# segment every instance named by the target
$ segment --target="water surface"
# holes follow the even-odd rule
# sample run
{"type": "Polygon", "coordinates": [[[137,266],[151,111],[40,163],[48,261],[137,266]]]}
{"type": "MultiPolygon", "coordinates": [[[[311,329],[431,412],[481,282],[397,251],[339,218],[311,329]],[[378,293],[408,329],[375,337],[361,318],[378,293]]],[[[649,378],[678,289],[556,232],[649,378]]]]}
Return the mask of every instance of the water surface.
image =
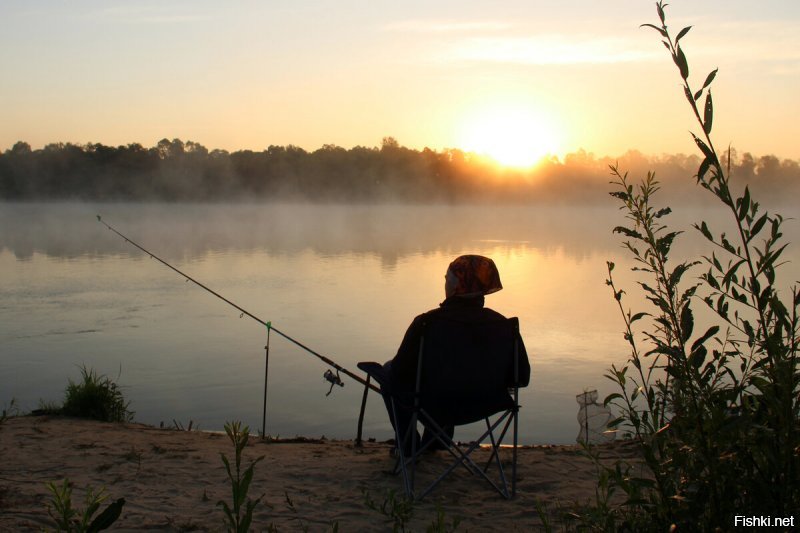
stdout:
{"type": "MultiPolygon", "coordinates": [[[[630,264],[611,229],[624,221],[616,208],[427,206],[381,206],[94,204],[0,204],[0,405],[7,406],[13,397],[24,412],[43,402],[61,401],[68,378],[78,379],[82,364],[119,380],[138,421],[153,424],[178,422],[216,431],[227,420],[239,419],[260,430],[267,330],[116,237],[96,221],[96,213],[137,242],[261,318],[352,371],[359,360],[390,360],[413,316],[437,306],[443,298],[444,273],[449,262],[462,253],[478,253],[494,258],[506,289],[487,297],[487,305],[508,316],[518,316],[532,366],[532,385],[521,393],[521,440],[527,443],[573,443],[578,432],[576,395],[587,389],[599,389],[601,398],[614,390],[604,371],[628,357],[618,310],[606,284],[606,260],[615,260],[620,283],[634,293],[630,264]]],[[[353,438],[363,387],[349,378],[329,396],[324,363],[273,334],[269,365],[267,434],[285,436],[299,435],[353,438]]],[[[365,420],[365,436],[388,439],[391,432],[381,400],[372,395],[365,420]]],[[[691,231],[675,252],[689,256],[705,250],[691,231]]],[[[680,213],[675,222],[685,229],[702,214],[680,213]]],[[[798,278],[796,254],[788,276],[798,278]]]]}

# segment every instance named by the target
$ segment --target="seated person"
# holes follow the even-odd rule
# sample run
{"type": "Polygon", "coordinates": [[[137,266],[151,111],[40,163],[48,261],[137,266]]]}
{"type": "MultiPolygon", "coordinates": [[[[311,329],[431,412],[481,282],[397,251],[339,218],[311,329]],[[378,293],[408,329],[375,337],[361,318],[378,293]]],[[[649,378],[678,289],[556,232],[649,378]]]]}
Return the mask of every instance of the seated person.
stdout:
{"type": "MultiPolygon", "coordinates": [[[[410,325],[394,358],[383,365],[384,379],[397,391],[414,391],[421,334],[427,317],[438,317],[471,323],[504,320],[504,316],[491,309],[484,307],[484,296],[502,290],[498,269],[490,258],[477,255],[464,255],[455,259],[449,266],[445,276],[445,299],[438,308],[416,317],[410,325]]],[[[529,383],[530,366],[522,339],[519,337],[519,386],[525,386],[529,383]]],[[[408,405],[398,405],[399,401],[395,406],[401,428],[407,428],[412,416],[412,407],[408,405]]],[[[429,440],[434,440],[427,449],[437,449],[441,445],[426,428],[421,445],[426,445],[429,440]]],[[[395,426],[390,401],[384,396],[391,423],[395,426]]],[[[452,438],[454,428],[450,426],[442,428],[452,438]]],[[[405,451],[410,452],[410,443],[405,451]]]]}

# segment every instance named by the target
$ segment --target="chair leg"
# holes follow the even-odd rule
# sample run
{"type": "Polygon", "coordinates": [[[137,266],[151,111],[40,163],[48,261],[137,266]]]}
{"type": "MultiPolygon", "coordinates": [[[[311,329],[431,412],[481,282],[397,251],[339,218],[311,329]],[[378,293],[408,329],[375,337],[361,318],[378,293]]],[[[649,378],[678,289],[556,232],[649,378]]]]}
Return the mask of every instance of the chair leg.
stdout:
{"type": "Polygon", "coordinates": [[[511,497],[512,499],[516,497],[517,468],[518,427],[518,406],[512,414],[513,418],[513,437],[512,460],[512,486],[511,497]]]}
{"type": "MultiPolygon", "coordinates": [[[[488,472],[487,471],[495,457],[496,453],[498,453],[499,446],[503,441],[510,426],[512,420],[513,419],[509,418],[504,426],[503,430],[500,435],[497,441],[498,443],[497,447],[493,446],[492,453],[487,461],[487,463],[484,468],[484,472],[488,472]]],[[[488,418],[487,420],[487,428],[488,426],[488,418]]]]}
{"type": "Polygon", "coordinates": [[[503,489],[501,493],[505,498],[510,499],[507,480],[505,474],[499,454],[499,448],[501,444],[509,425],[510,418],[507,420],[499,439],[495,441],[493,432],[490,426],[489,419],[486,418],[487,431],[491,440],[492,448],[492,453],[489,460],[484,470],[484,475],[487,472],[493,458],[494,459],[498,470],[503,489]]]}
{"type": "Polygon", "coordinates": [[[413,498],[413,477],[409,478],[404,452],[405,442],[411,431],[412,427],[407,428],[405,436],[402,434],[402,430],[398,421],[396,407],[394,398],[390,398],[393,415],[393,419],[395,422],[395,442],[398,458],[395,463],[394,472],[396,474],[399,467],[403,477],[403,481],[406,494],[408,498],[413,498]]]}
{"type": "MultiPolygon", "coordinates": [[[[501,477],[503,488],[501,488],[484,472],[478,466],[472,459],[470,455],[487,436],[491,435],[496,428],[507,419],[511,411],[507,411],[502,415],[474,442],[464,452],[458,445],[453,445],[451,449],[451,453],[456,454],[457,459],[435,480],[421,493],[417,501],[422,500],[433,488],[456,468],[459,464],[470,465],[466,468],[472,469],[481,476],[499,493],[504,497],[510,499],[506,479],[497,455],[497,462],[501,473],[501,477]]],[[[426,420],[430,418],[426,416],[426,420]]]]}
{"type": "Polygon", "coordinates": [[[364,417],[367,400],[370,384],[371,377],[368,373],[363,394],[359,417],[358,421],[356,441],[355,442],[356,447],[362,447],[363,444],[362,439],[362,434],[364,417]]]}

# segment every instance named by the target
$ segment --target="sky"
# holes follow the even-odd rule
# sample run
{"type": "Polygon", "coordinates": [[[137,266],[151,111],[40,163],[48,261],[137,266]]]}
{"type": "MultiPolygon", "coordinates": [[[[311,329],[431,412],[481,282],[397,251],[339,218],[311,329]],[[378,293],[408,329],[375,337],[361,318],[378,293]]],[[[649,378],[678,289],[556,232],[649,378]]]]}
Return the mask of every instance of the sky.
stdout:
{"type": "MultiPolygon", "coordinates": [[[[388,135],[410,148],[457,148],[485,152],[512,163],[549,153],[558,157],[580,150],[614,158],[634,149],[649,155],[696,152],[688,131],[698,130],[681,88],[679,75],[655,31],[639,25],[659,22],[652,0],[403,1],[323,0],[235,1],[178,0],[138,1],[0,0],[0,152],[22,139],[37,148],[53,142],[155,145],[161,138],[192,140],[210,148],[263,150],[270,145],[296,145],[311,151],[329,143],[344,147],[379,146],[388,135]]],[[[690,65],[692,86],[699,89],[710,70],[720,68],[713,86],[715,144],[763,155],[800,160],[800,3],[795,0],[673,0],[667,9],[667,23],[674,33],[691,24],[692,29],[682,41],[690,65]]]]}

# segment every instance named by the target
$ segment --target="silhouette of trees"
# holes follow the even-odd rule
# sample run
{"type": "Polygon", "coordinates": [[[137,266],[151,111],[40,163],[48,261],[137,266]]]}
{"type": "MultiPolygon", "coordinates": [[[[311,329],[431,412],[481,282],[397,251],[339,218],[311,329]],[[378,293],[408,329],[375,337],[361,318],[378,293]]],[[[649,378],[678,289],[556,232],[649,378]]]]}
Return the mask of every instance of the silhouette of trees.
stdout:
{"type": "MultiPolygon", "coordinates": [[[[456,149],[436,151],[426,148],[421,151],[404,147],[393,137],[384,137],[379,148],[358,146],[348,149],[329,143],[312,152],[293,145],[268,147],[261,151],[242,150],[231,153],[219,149],[210,150],[198,142],[163,138],[151,149],[136,143],[114,147],[96,143],[85,144],[53,143],[36,150],[22,140],[0,154],[0,200],[63,199],[157,201],[287,200],[325,202],[454,202],[461,201],[556,202],[594,202],[606,195],[609,164],[618,163],[634,173],[654,168],[667,194],[681,195],[691,193],[699,158],[680,154],[649,157],[633,150],[616,159],[601,158],[582,150],[568,154],[562,160],[552,157],[534,169],[525,171],[499,167],[483,157],[456,149]]],[[[759,157],[730,150],[732,183],[743,188],[746,182],[768,199],[784,199],[800,185],[800,162],[768,155],[759,157]]]]}

